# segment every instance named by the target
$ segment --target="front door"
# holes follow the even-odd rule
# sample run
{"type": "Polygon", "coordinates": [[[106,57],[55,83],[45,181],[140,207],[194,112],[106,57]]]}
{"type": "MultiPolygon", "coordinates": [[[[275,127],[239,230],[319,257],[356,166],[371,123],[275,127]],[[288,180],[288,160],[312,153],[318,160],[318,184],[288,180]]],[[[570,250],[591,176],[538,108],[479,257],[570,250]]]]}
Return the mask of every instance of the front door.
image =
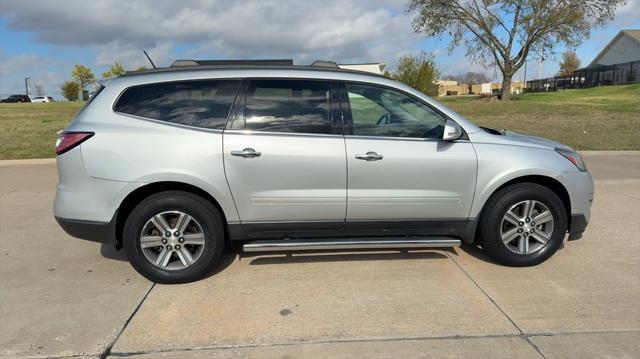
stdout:
{"type": "Polygon", "coordinates": [[[472,144],[465,140],[447,142],[441,141],[446,117],[414,97],[396,90],[384,87],[346,83],[344,87],[342,108],[345,119],[346,145],[348,168],[347,228],[388,226],[401,227],[404,222],[420,228],[420,223],[453,221],[463,225],[468,216],[472,202],[476,178],[477,160],[472,144]]]}
{"type": "Polygon", "coordinates": [[[224,160],[226,175],[243,227],[254,225],[271,227],[264,230],[301,229],[311,229],[313,222],[322,224],[323,229],[341,229],[344,222],[346,207],[346,157],[341,122],[334,126],[331,108],[330,82],[313,80],[257,79],[250,81],[232,125],[224,132],[224,160]]]}

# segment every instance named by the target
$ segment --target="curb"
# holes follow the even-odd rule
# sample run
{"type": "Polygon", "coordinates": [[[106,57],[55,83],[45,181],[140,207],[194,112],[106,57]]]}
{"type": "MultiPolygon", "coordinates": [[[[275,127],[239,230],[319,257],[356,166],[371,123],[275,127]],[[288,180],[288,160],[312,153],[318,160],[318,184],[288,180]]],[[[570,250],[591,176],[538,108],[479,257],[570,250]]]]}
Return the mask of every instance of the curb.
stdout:
{"type": "Polygon", "coordinates": [[[0,166],[5,166],[26,165],[36,165],[55,164],[57,159],[53,158],[41,158],[39,159],[27,159],[5,160],[0,160],[0,166]]]}

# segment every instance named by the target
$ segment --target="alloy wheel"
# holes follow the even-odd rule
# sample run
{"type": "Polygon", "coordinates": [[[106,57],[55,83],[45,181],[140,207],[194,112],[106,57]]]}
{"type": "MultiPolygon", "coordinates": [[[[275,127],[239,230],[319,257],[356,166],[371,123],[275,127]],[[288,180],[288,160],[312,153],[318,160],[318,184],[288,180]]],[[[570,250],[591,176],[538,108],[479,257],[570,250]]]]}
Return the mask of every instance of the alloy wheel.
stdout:
{"type": "Polygon", "coordinates": [[[179,211],[165,211],[157,214],[151,217],[144,225],[139,238],[140,247],[146,259],[156,267],[167,270],[181,270],[191,266],[200,258],[204,249],[205,241],[205,235],[201,226],[193,217],[186,213],[179,211]]]}
{"type": "Polygon", "coordinates": [[[532,200],[526,200],[518,203],[509,208],[502,219],[500,231],[502,240],[505,246],[511,251],[517,254],[526,255],[536,253],[545,247],[551,239],[553,233],[554,223],[554,219],[552,213],[546,205],[538,201],[532,200]]]}

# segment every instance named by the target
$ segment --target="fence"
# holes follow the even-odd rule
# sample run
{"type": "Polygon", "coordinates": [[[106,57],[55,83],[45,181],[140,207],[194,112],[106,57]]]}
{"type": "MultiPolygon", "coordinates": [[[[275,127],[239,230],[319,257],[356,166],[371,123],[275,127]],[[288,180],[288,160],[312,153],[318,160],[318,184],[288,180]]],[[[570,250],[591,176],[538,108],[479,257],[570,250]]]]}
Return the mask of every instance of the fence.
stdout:
{"type": "Polygon", "coordinates": [[[610,65],[596,65],[592,67],[580,69],[575,71],[570,75],[564,76],[557,76],[549,78],[537,80],[527,81],[526,88],[526,92],[554,91],[561,89],[580,88],[613,85],[636,83],[640,83],[640,61],[610,65]]]}

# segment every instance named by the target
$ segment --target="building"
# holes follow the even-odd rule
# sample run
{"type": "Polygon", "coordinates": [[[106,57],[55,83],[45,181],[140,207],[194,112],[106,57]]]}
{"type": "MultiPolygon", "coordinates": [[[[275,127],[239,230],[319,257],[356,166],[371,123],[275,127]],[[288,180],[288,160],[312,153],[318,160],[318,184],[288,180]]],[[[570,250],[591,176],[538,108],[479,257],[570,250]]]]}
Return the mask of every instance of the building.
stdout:
{"type": "MultiPolygon", "coordinates": [[[[522,93],[525,86],[525,84],[521,81],[512,81],[510,86],[510,90],[511,94],[518,94],[522,93]]],[[[490,88],[491,86],[491,94],[496,95],[501,91],[502,87],[502,83],[491,83],[490,88]]]]}
{"type": "MultiPolygon", "coordinates": [[[[472,84],[458,83],[457,81],[449,80],[439,80],[435,83],[438,85],[438,96],[465,95],[472,94],[489,96],[498,95],[500,92],[502,87],[502,83],[494,82],[479,84],[472,84]]],[[[510,88],[512,94],[518,94],[523,93],[524,83],[519,81],[513,81],[510,88]]]]}
{"type": "Polygon", "coordinates": [[[461,83],[461,84],[454,80],[439,80],[435,83],[438,85],[438,96],[446,96],[467,95],[469,92],[469,85],[461,83]]]}
{"type": "Polygon", "coordinates": [[[634,30],[622,30],[606,45],[587,67],[577,70],[568,76],[557,76],[540,80],[527,81],[527,91],[553,91],[559,89],[589,87],[635,83],[640,83],[640,29],[634,30]]]}

